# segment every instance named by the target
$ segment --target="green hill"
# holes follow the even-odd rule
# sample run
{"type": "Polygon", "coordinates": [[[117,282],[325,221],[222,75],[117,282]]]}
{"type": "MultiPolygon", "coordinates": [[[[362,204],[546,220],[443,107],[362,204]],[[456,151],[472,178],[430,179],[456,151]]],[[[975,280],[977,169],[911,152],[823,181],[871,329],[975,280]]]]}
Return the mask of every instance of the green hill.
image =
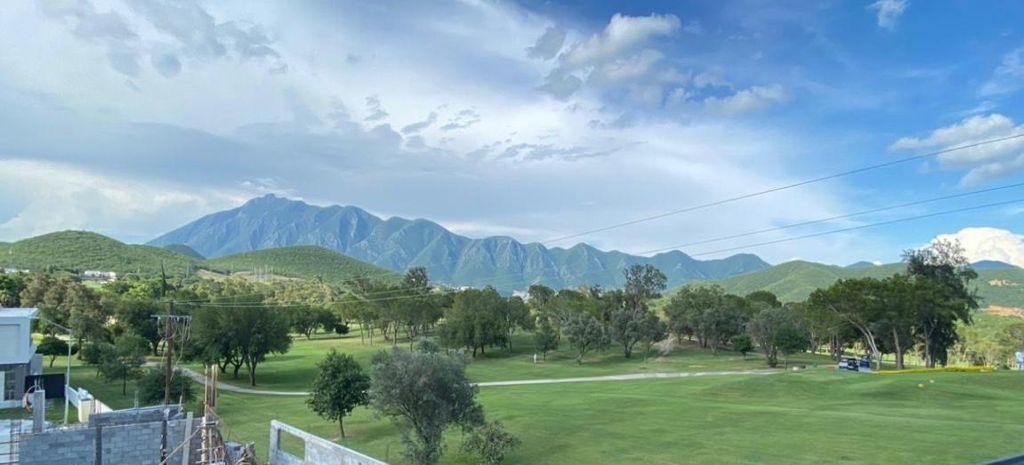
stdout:
{"type": "Polygon", "coordinates": [[[137,272],[159,273],[162,261],[168,273],[183,273],[196,262],[194,259],[164,248],[142,245],[129,245],[99,234],[83,231],[63,231],[43,235],[14,242],[0,244],[0,264],[5,267],[38,271],[53,269],[72,271],[94,270],[105,271],[114,271],[121,274],[137,272]]]}
{"type": "Polygon", "coordinates": [[[162,262],[169,274],[183,274],[190,269],[204,268],[217,271],[236,271],[269,270],[278,275],[293,278],[312,279],[318,276],[330,283],[341,284],[358,275],[366,275],[377,281],[398,282],[400,275],[329,250],[313,246],[303,246],[276,248],[206,260],[186,246],[159,247],[127,244],[96,233],[80,231],[61,231],[9,243],[0,243],[0,266],[7,268],[26,269],[33,271],[58,270],[77,272],[88,270],[113,271],[120,274],[133,273],[159,273],[162,262]]]}
{"type": "MultiPolygon", "coordinates": [[[[874,266],[842,267],[803,261],[792,261],[762,270],[712,282],[723,286],[727,292],[742,295],[759,290],[767,290],[773,292],[783,301],[800,301],[805,299],[816,289],[829,286],[834,282],[843,278],[875,277],[880,278],[892,275],[903,271],[903,265],[898,263],[874,266]]],[[[1013,267],[997,269],[977,269],[979,277],[975,284],[982,299],[982,307],[998,306],[1024,308],[1024,269],[1013,267]]]]}
{"type": "Polygon", "coordinates": [[[204,260],[207,258],[202,255],[190,247],[186,245],[182,244],[170,244],[172,245],[163,246],[163,248],[180,254],[191,258],[197,260],[204,260]]]}
{"type": "Polygon", "coordinates": [[[308,279],[320,277],[326,282],[343,286],[347,280],[357,276],[367,276],[370,280],[397,283],[401,277],[395,273],[318,246],[292,246],[242,253],[209,260],[203,262],[206,266],[216,269],[233,272],[250,271],[256,270],[283,276],[308,279]]]}

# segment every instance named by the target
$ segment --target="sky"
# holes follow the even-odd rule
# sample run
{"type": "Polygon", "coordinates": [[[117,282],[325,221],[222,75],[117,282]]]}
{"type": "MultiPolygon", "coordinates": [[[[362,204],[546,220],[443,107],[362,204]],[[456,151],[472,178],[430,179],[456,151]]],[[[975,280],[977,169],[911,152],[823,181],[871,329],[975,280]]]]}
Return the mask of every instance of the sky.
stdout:
{"type": "MultiPolygon", "coordinates": [[[[249,2],[239,1],[46,0],[6,2],[0,28],[0,235],[3,242],[64,229],[88,229],[129,242],[144,242],[192,220],[269,193],[323,205],[356,205],[382,217],[428,218],[470,238],[501,234],[558,247],[578,242],[633,253],[1024,181],[1024,138],[976,147],[562,241],[550,239],[851,169],[1024,132],[1024,3],[1000,1],[946,1],[500,2],[469,0],[446,2],[249,2]]],[[[863,260],[889,262],[940,235],[961,239],[970,254],[1024,261],[1024,202],[762,246],[755,244],[941,211],[1024,198],[1019,187],[681,249],[701,259],[751,251],[774,263],[798,258],[842,264],[863,260]]]]}

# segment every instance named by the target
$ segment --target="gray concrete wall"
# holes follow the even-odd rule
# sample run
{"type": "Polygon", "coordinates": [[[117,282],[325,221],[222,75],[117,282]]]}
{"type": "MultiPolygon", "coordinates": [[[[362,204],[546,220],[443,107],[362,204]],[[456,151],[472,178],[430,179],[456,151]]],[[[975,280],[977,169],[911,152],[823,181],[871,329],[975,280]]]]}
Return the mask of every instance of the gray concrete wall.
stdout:
{"type": "Polygon", "coordinates": [[[47,433],[22,436],[19,446],[19,455],[20,465],[71,465],[94,464],[96,457],[96,429],[81,429],[62,431],[58,433],[47,433]]]}
{"type": "MultiPolygon", "coordinates": [[[[152,416],[152,412],[132,412],[131,414],[111,415],[99,418],[95,425],[66,429],[56,429],[37,434],[23,435],[19,445],[20,465],[158,465],[160,461],[161,447],[163,439],[163,421],[126,422],[131,418],[147,418],[152,416]]],[[[199,420],[179,419],[167,422],[168,450],[174,450],[192,433],[198,430],[199,420]],[[187,427],[191,421],[192,428],[187,427]]],[[[175,451],[168,463],[176,465],[182,464],[182,456],[188,454],[188,463],[196,464],[200,455],[194,452],[201,446],[201,438],[197,434],[190,439],[190,444],[175,451]]]]}
{"type": "Polygon", "coordinates": [[[272,420],[270,430],[270,438],[268,454],[269,465],[387,465],[385,462],[378,460],[286,424],[272,420]],[[280,447],[282,434],[289,434],[303,441],[305,457],[297,457],[284,451],[280,447]]]}

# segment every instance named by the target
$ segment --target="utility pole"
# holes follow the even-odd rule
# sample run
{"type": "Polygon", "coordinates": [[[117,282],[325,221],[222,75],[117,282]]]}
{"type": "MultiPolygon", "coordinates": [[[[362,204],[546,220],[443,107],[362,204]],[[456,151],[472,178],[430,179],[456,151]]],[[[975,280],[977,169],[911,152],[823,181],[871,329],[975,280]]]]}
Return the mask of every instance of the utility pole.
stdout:
{"type": "Polygon", "coordinates": [[[167,306],[165,338],[166,342],[165,353],[165,386],[164,405],[170,404],[171,396],[171,379],[173,372],[172,366],[173,360],[174,332],[173,301],[169,301],[167,306]]]}

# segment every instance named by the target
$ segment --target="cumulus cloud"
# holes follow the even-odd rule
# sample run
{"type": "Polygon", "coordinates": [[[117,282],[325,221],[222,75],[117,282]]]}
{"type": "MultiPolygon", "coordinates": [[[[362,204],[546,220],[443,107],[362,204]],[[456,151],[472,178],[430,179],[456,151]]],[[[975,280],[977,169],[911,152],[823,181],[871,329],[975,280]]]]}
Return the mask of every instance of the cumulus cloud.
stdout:
{"type": "Polygon", "coordinates": [[[649,16],[637,17],[615,14],[602,31],[572,45],[559,56],[558,66],[549,72],[541,89],[560,99],[564,99],[573,94],[587,81],[599,86],[606,86],[651,75],[655,69],[653,65],[663,58],[663,53],[646,47],[652,39],[673,35],[681,29],[681,22],[677,16],[653,14],[649,16]]]}
{"type": "Polygon", "coordinates": [[[566,54],[564,60],[565,66],[571,69],[576,69],[601,63],[617,58],[656,37],[674,34],[680,27],[680,19],[674,15],[662,15],[654,14],[644,17],[635,17],[615,14],[602,32],[591,36],[588,40],[575,44],[566,54]]]}
{"type": "MultiPolygon", "coordinates": [[[[951,125],[935,129],[926,137],[902,137],[890,145],[890,150],[910,150],[914,151],[941,150],[1024,133],[1024,125],[1017,125],[1010,117],[993,112],[992,114],[971,116],[951,125]]],[[[1016,138],[941,154],[938,159],[942,167],[948,169],[968,169],[967,173],[960,182],[965,185],[977,185],[999,177],[1007,176],[1024,170],[1024,138],[1016,138]]]]}
{"type": "Polygon", "coordinates": [[[989,80],[982,84],[979,90],[980,96],[987,97],[1012,93],[1024,88],[1024,47],[1022,47],[1010,52],[1003,56],[1000,64],[995,70],[989,80]]]}
{"type": "Polygon", "coordinates": [[[703,101],[705,106],[713,113],[729,116],[733,116],[763,110],[771,106],[787,102],[790,98],[784,88],[778,85],[770,86],[755,86],[739,91],[734,94],[724,97],[709,97],[703,101]]]}
{"type": "Polygon", "coordinates": [[[956,233],[939,235],[935,240],[959,241],[963,247],[966,256],[972,262],[984,260],[995,260],[1021,267],[1024,267],[1024,235],[1016,234],[1008,230],[988,227],[974,227],[962,229],[956,233]]]}
{"type": "Polygon", "coordinates": [[[909,4],[908,0],[879,0],[867,6],[868,9],[875,10],[878,26],[891,31],[895,29],[898,19],[902,16],[909,4]]]}
{"type": "Polygon", "coordinates": [[[526,49],[528,56],[532,58],[549,59],[554,58],[562,48],[566,37],[566,31],[561,28],[552,26],[546,29],[543,35],[539,37],[534,45],[526,49]]]}

